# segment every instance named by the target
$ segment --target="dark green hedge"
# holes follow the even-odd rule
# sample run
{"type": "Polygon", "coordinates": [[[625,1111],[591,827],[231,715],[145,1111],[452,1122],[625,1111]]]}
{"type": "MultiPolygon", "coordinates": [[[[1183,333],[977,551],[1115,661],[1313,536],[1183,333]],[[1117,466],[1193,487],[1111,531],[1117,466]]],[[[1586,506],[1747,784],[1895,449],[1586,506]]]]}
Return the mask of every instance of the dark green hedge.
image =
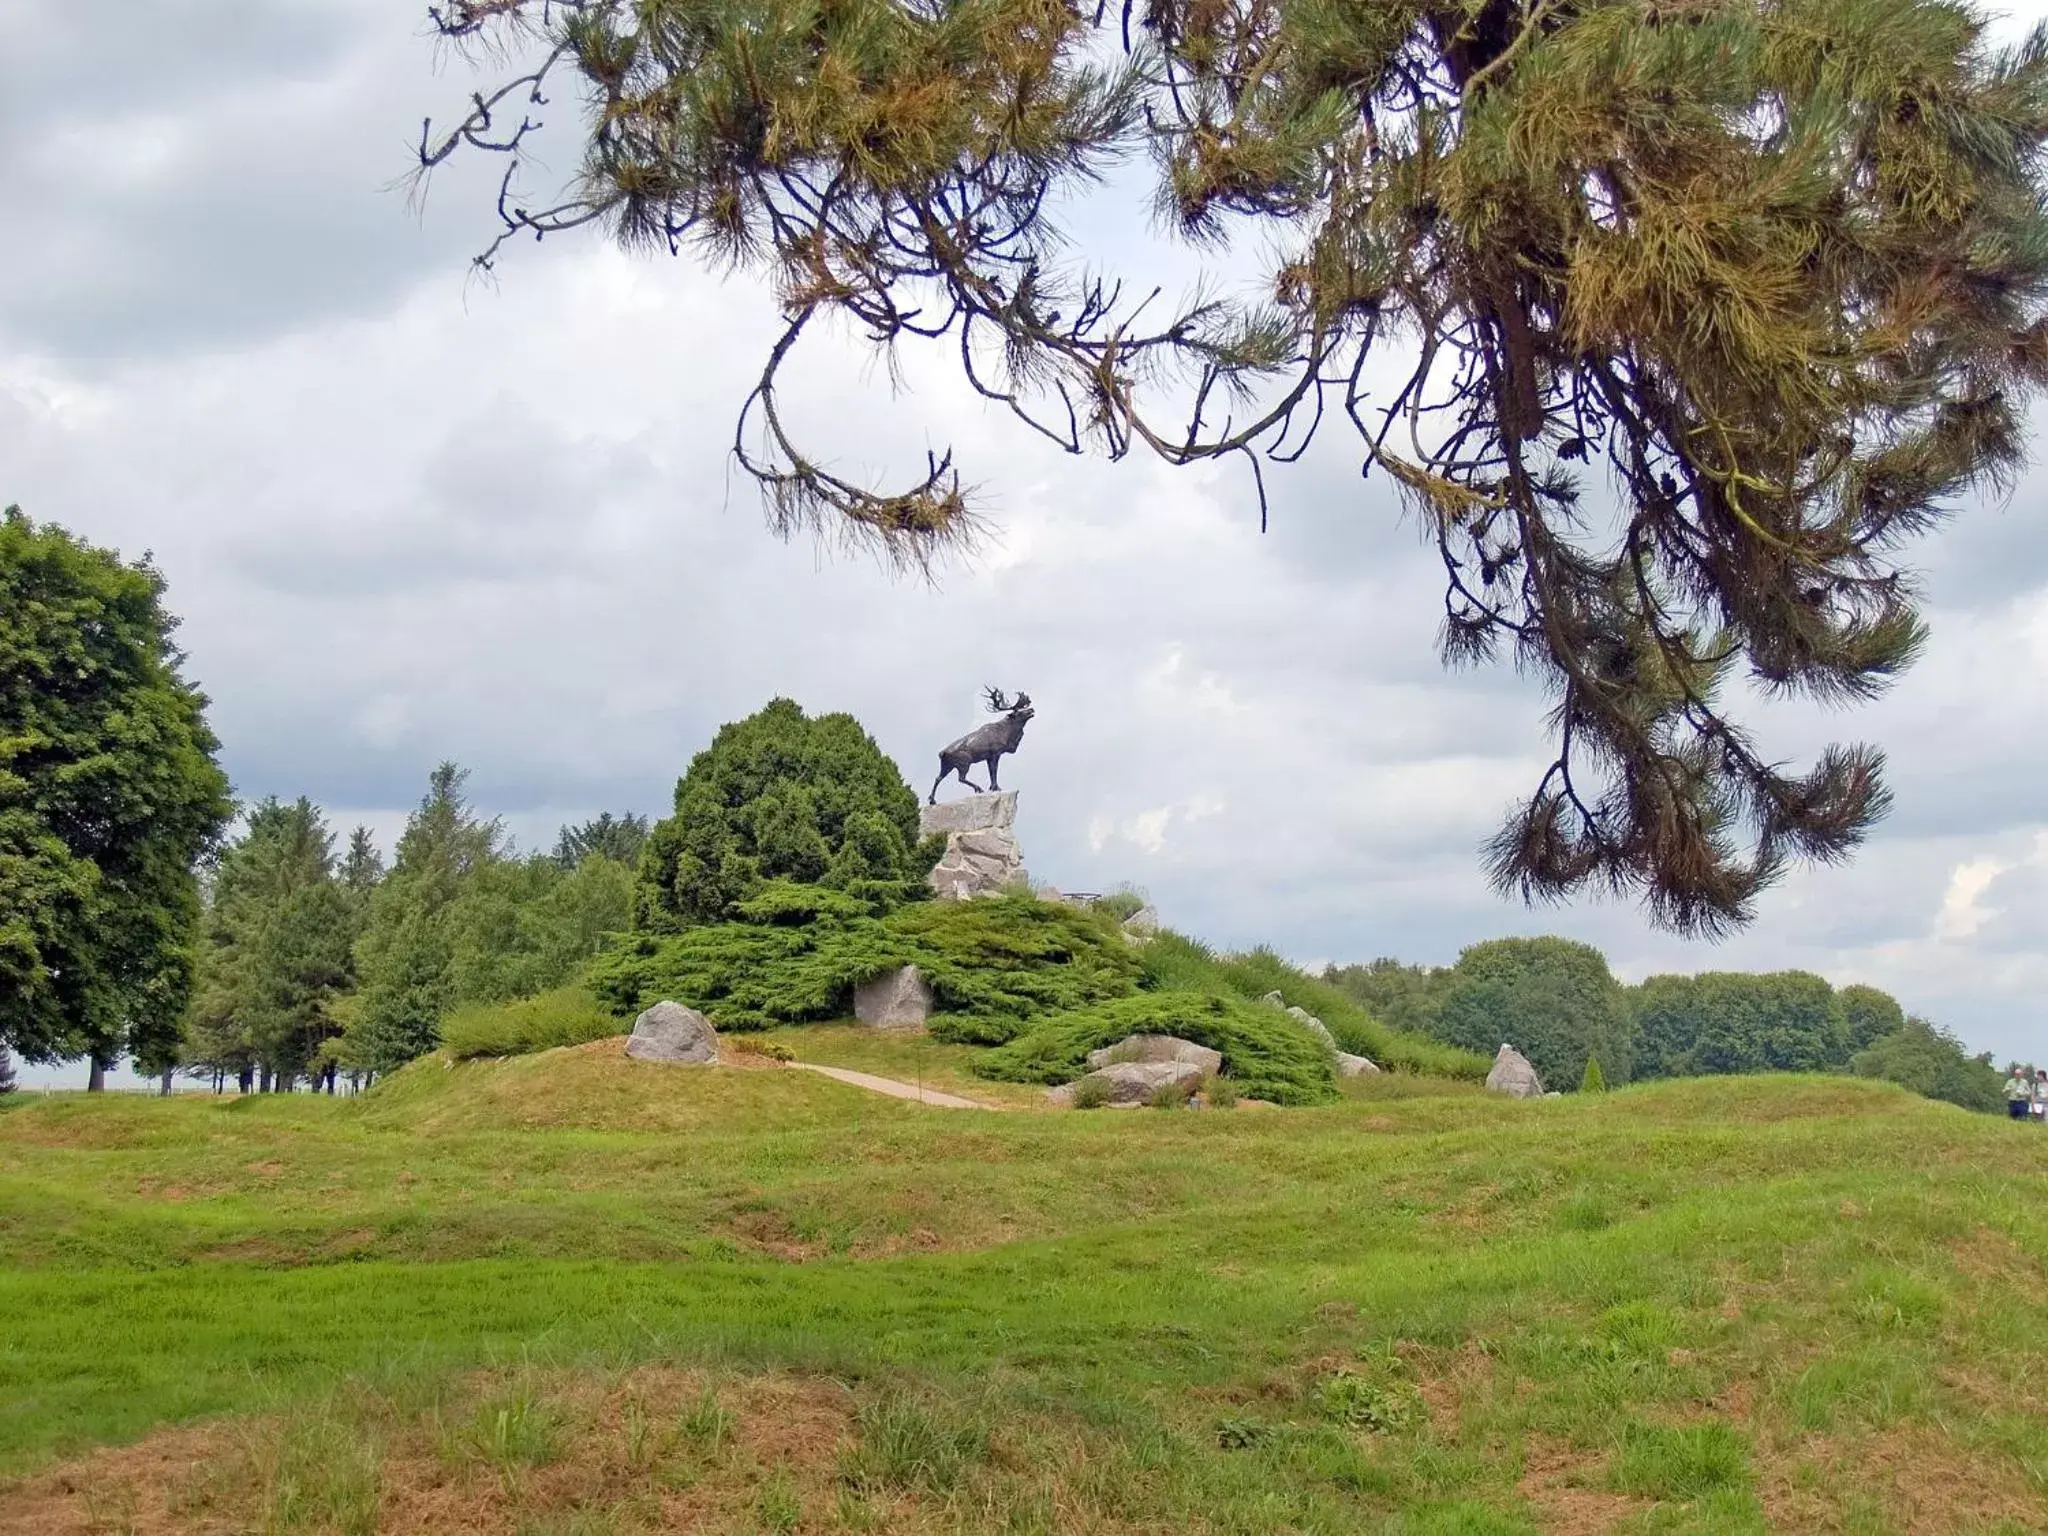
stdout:
{"type": "Polygon", "coordinates": [[[600,959],[591,970],[591,990],[622,1016],[667,997],[701,1010],[721,1029],[745,1031],[847,1016],[855,986],[895,966],[916,963],[932,985],[937,1005],[931,1032],[940,1039],[994,1044],[1014,1037],[1031,1017],[1128,994],[1134,986],[1139,962],[1112,920],[1081,909],[1019,895],[960,903],[918,902],[877,916],[878,906],[848,894],[777,881],[733,909],[741,919],[667,936],[641,934],[600,959]]]}

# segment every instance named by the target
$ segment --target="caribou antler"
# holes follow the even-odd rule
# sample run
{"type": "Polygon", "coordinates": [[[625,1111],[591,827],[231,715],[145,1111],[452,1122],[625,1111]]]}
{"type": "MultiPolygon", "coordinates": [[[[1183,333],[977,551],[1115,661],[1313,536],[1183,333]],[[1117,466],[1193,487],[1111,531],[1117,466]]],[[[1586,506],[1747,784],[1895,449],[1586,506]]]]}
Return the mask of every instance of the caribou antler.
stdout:
{"type": "Polygon", "coordinates": [[[1008,711],[1011,707],[1003,690],[989,686],[984,691],[990,711],[996,713],[1003,713],[1008,711]]]}

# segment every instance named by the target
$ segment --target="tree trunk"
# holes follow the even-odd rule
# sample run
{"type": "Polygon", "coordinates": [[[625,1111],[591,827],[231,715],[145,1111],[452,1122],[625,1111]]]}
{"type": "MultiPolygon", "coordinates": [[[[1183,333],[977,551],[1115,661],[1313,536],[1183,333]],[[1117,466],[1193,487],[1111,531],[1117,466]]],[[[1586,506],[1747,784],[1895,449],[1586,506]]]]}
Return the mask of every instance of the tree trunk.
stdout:
{"type": "Polygon", "coordinates": [[[105,1091],[105,1079],[106,1065],[95,1056],[91,1062],[88,1086],[88,1092],[96,1093],[105,1091]]]}
{"type": "Polygon", "coordinates": [[[237,1073],[238,1093],[246,1094],[251,1091],[254,1080],[254,1068],[245,1066],[237,1073]]]}
{"type": "Polygon", "coordinates": [[[269,1067],[265,1065],[260,1068],[259,1084],[258,1091],[266,1094],[272,1092],[272,1075],[269,1067]]]}
{"type": "Polygon", "coordinates": [[[161,1075],[161,1096],[166,1097],[172,1096],[173,1090],[173,1069],[167,1067],[161,1075]]]}

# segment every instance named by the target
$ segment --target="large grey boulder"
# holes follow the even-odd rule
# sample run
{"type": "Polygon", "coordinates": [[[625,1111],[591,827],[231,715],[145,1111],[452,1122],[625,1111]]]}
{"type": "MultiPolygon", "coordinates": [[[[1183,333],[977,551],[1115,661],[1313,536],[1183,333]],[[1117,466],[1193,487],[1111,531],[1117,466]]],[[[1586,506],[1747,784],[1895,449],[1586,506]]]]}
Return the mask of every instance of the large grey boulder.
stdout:
{"type": "Polygon", "coordinates": [[[1122,922],[1122,928],[1125,934],[1137,940],[1148,940],[1159,932],[1161,925],[1159,915],[1154,907],[1148,903],[1122,922]]]}
{"type": "Polygon", "coordinates": [[[1263,995],[1262,1000],[1265,1004],[1284,1010],[1287,1006],[1283,995],[1277,988],[1263,995]]]}
{"type": "Polygon", "coordinates": [[[1486,1080],[1486,1088],[1517,1098],[1537,1098],[1544,1096],[1544,1089],[1539,1076],[1531,1063],[1507,1043],[1503,1043],[1486,1080]]]}
{"type": "Polygon", "coordinates": [[[1195,1065],[1204,1073],[1212,1074],[1221,1071],[1223,1058],[1218,1051],[1178,1037],[1152,1034],[1136,1034],[1113,1045],[1091,1052],[1086,1059],[1091,1070],[1099,1070],[1118,1063],[1184,1062],[1195,1065]]]}
{"type": "Polygon", "coordinates": [[[932,990],[915,965],[892,969],[855,988],[855,1017],[862,1024],[883,1029],[906,1029],[924,1027],[934,1002],[932,990]]]}
{"type": "Polygon", "coordinates": [[[1328,1051],[1335,1052],[1339,1050],[1338,1044],[1321,1019],[1296,1006],[1286,1008],[1286,1012],[1312,1034],[1328,1051]]]}
{"type": "Polygon", "coordinates": [[[1380,1074],[1381,1070],[1370,1058],[1340,1051],[1335,1052],[1333,1057],[1335,1069],[1339,1077],[1351,1077],[1380,1074]]]}
{"type": "Polygon", "coordinates": [[[1013,829],[1017,798],[1015,791],[976,796],[921,808],[920,836],[943,834],[948,838],[945,852],[927,878],[939,899],[961,900],[1000,893],[1028,880],[1013,829]]]}
{"type": "MultiPolygon", "coordinates": [[[[1191,1088],[1206,1074],[1200,1066],[1186,1061],[1116,1062],[1086,1075],[1081,1081],[1100,1080],[1109,1086],[1109,1108],[1133,1108],[1147,1104],[1161,1087],[1171,1085],[1191,1088]]],[[[1048,1090],[1048,1101],[1056,1105],[1072,1105],[1078,1082],[1048,1090]]]]}
{"type": "Polygon", "coordinates": [[[712,1024],[701,1013],[666,999],[648,1009],[637,1018],[625,1054],[635,1059],[659,1063],[682,1064],[716,1063],[719,1059],[718,1039],[712,1024]]]}

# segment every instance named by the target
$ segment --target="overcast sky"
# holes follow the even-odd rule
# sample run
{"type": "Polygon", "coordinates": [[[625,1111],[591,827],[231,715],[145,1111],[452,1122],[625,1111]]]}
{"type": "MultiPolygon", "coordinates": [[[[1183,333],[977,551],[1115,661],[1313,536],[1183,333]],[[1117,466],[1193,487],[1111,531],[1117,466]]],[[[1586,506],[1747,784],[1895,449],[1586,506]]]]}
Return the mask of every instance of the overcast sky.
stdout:
{"type": "Polygon", "coordinates": [[[1528,911],[1489,893],[1476,850],[1542,765],[1541,699],[1505,669],[1446,676],[1433,657],[1441,581],[1382,481],[1361,485],[1341,446],[1275,479],[1268,534],[1238,474],[1068,460],[969,397],[944,357],[912,358],[904,394],[841,339],[813,346],[800,377],[804,415],[857,474],[906,469],[948,442],[991,496],[999,542],[934,589],[767,535],[752,487],[728,472],[732,418],[775,332],[774,304],[756,285],[571,239],[513,252],[495,289],[468,283],[465,258],[490,234],[489,189],[457,175],[438,184],[423,219],[393,190],[422,117],[458,105],[470,79],[423,39],[418,0],[0,0],[0,495],[161,567],[239,795],[312,795],[340,827],[364,819],[389,843],[441,757],[470,766],[474,796],[531,846],[598,809],[666,812],[676,776],[717,727],[779,694],[863,720],[923,794],[940,745],[978,722],[981,685],[1031,692],[1039,714],[1006,774],[1032,875],[1070,890],[1142,885],[1170,924],[1227,948],[1268,942],[1296,959],[1453,961],[1462,945],[1501,934],[1558,932],[1599,944],[1627,980],[1662,970],[1801,968],[1883,986],[1981,1049],[2048,1060],[2048,788],[2048,538],[2039,468],[2007,503],[1971,505],[1919,551],[1935,635],[1924,663],[1882,704],[1841,715],[1773,715],[1769,744],[1789,758],[1834,737],[1877,740],[1890,752],[1897,810],[1851,867],[1798,873],[1766,898],[1753,930],[1715,946],[1658,934],[1625,904],[1528,911]]]}

